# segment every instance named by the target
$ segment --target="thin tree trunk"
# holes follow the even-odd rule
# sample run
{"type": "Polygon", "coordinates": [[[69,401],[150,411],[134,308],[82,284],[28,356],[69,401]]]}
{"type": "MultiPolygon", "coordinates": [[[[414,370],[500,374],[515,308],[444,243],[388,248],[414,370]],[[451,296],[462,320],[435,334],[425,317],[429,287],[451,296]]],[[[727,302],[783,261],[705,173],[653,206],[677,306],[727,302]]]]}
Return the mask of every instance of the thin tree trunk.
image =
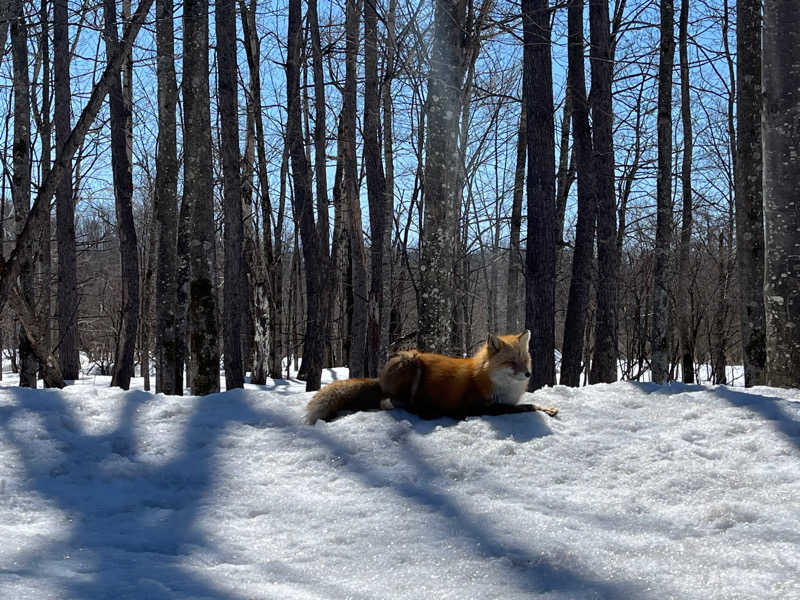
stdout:
{"type": "MultiPolygon", "coordinates": [[[[40,116],[41,160],[41,181],[45,180],[50,169],[52,141],[52,121],[50,117],[51,98],[50,75],[51,57],[50,59],[48,0],[41,0],[40,10],[41,18],[40,47],[40,54],[42,58],[42,96],[40,116]]],[[[42,343],[47,350],[48,356],[53,347],[51,327],[51,318],[52,308],[50,283],[52,274],[51,243],[51,219],[47,218],[42,237],[42,248],[40,254],[40,267],[39,288],[42,292],[38,303],[39,321],[42,327],[42,343]]],[[[44,373],[46,366],[40,364],[40,373],[44,373]]]]}
{"type": "Polygon", "coordinates": [[[386,19],[386,54],[383,87],[383,144],[385,167],[385,187],[383,245],[384,250],[382,254],[383,266],[383,299],[380,310],[380,343],[379,354],[381,367],[388,357],[391,342],[390,335],[390,327],[393,293],[393,252],[392,239],[394,211],[394,167],[392,82],[395,57],[395,24],[396,0],[390,0],[386,19]]]}
{"type": "Polygon", "coordinates": [[[523,267],[520,242],[520,234],[522,219],[522,204],[525,181],[526,151],[526,123],[525,116],[526,108],[523,96],[518,128],[516,152],[516,159],[510,228],[509,255],[507,281],[506,328],[506,332],[517,332],[520,328],[521,303],[519,287],[519,282],[523,272],[523,267]]]}
{"type": "Polygon", "coordinates": [[[366,375],[368,366],[367,359],[367,346],[368,310],[366,256],[362,227],[362,217],[358,187],[358,176],[356,154],[357,65],[359,26],[359,3],[355,0],[347,0],[346,25],[346,76],[342,109],[343,177],[344,195],[347,208],[351,266],[351,289],[353,300],[350,334],[350,345],[349,364],[351,377],[361,377],[366,375]]]}
{"type": "Polygon", "coordinates": [[[157,76],[158,80],[158,136],[154,214],[157,224],[156,232],[158,243],[156,306],[156,391],[169,395],[180,394],[182,390],[182,364],[178,360],[177,321],[178,317],[177,290],[177,251],[178,205],[177,193],[178,173],[176,112],[178,91],[175,74],[173,0],[157,0],[156,9],[157,76]]]}
{"type": "Polygon", "coordinates": [[[737,0],[737,58],[736,77],[738,92],[736,105],[737,145],[735,178],[736,252],[739,288],[739,307],[745,380],[745,386],[765,385],[767,380],[766,367],[766,322],[764,298],[764,225],[762,151],[762,84],[761,51],[762,45],[761,0],[737,0]]]}
{"type": "Polygon", "coordinates": [[[800,170],[800,140],[797,134],[797,124],[800,120],[800,13],[794,0],[766,0],[764,7],[763,52],[762,60],[764,95],[764,104],[762,124],[763,150],[765,269],[764,295],[766,319],[767,384],[779,387],[797,387],[800,383],[800,242],[800,213],[797,206],[797,174],[800,170]]]}
{"type": "Polygon", "coordinates": [[[679,45],[681,100],[681,114],[683,130],[682,187],[682,216],[679,252],[677,314],[681,357],[682,379],[684,383],[694,383],[694,346],[691,333],[692,313],[689,292],[689,265],[692,236],[692,221],[693,217],[692,198],[692,160],[693,142],[688,53],[688,22],[689,4],[688,0],[681,0],[681,12],[679,20],[679,45]]]}
{"type": "Polygon", "coordinates": [[[320,243],[314,216],[313,197],[311,186],[311,176],[303,140],[300,87],[302,30],[301,23],[301,4],[299,0],[289,0],[287,61],[286,66],[287,94],[287,143],[290,152],[294,187],[294,213],[299,223],[305,267],[307,294],[307,317],[303,348],[303,369],[306,379],[306,391],[319,390],[324,352],[324,324],[321,320],[322,267],[319,263],[320,243]]]}
{"type": "Polygon", "coordinates": [[[669,251],[672,235],[672,184],[671,180],[672,170],[672,103],[671,99],[672,87],[672,71],[674,59],[674,13],[673,0],[663,0],[661,4],[661,23],[660,58],[658,82],[658,116],[657,120],[658,138],[657,209],[657,219],[655,247],[655,264],[653,278],[653,314],[651,336],[651,364],[653,381],[657,383],[665,383],[669,378],[670,345],[669,340],[669,282],[668,265],[669,251]]]}
{"type": "Polygon", "coordinates": [[[523,54],[523,85],[525,89],[528,155],[537,159],[528,161],[527,196],[528,217],[526,257],[526,326],[531,332],[532,377],[529,382],[529,391],[555,384],[555,285],[556,263],[555,166],[555,138],[552,75],[549,0],[523,0],[522,9],[524,49],[523,54]]]}
{"type": "Polygon", "coordinates": [[[596,287],[597,307],[595,314],[595,342],[589,382],[596,383],[601,382],[610,383],[617,380],[617,281],[618,265],[616,249],[616,201],[614,185],[614,161],[612,87],[614,58],[611,45],[608,0],[589,0],[591,50],[590,54],[592,86],[591,93],[591,104],[593,145],[597,206],[598,279],[601,284],[596,287]]]}
{"type": "MultiPolygon", "coordinates": [[[[72,182],[72,160],[67,158],[64,165],[64,172],[56,191],[56,227],[58,266],[57,308],[59,337],[57,344],[60,368],[66,380],[77,380],[80,372],[78,345],[77,319],[79,300],[77,285],[77,263],[72,182]]],[[[70,54],[68,32],[67,0],[54,0],[53,45],[54,107],[54,119],[56,155],[62,155],[65,142],[70,134],[71,126],[70,54]]]]}
{"type": "MultiPolygon", "coordinates": [[[[111,79],[109,93],[111,135],[112,165],[117,225],[120,247],[121,275],[121,322],[119,338],[116,349],[114,370],[112,376],[112,386],[128,389],[134,373],[134,357],[139,321],[139,273],[137,239],[132,209],[133,193],[132,164],[130,160],[127,127],[130,123],[130,108],[125,101],[120,77],[119,73],[111,79]]],[[[118,53],[116,7],[114,0],[104,0],[106,56],[111,57],[118,53]]]]}
{"type": "MultiPolygon", "coordinates": [[[[15,231],[19,245],[30,210],[31,179],[30,175],[31,147],[31,133],[30,129],[31,111],[30,105],[27,36],[27,27],[22,0],[14,0],[14,9],[10,28],[13,60],[14,124],[12,194],[14,205],[15,231]]],[[[23,387],[37,388],[37,362],[31,340],[25,328],[21,328],[19,339],[20,373],[19,384],[23,387]]],[[[34,258],[39,249],[38,244],[21,256],[19,275],[21,296],[29,306],[35,305],[34,294],[34,258]]],[[[43,230],[45,218],[42,223],[43,230]]]]}
{"type": "Polygon", "coordinates": [[[578,203],[575,242],[572,263],[572,271],[564,330],[560,378],[560,384],[576,387],[580,385],[587,311],[591,285],[595,226],[597,211],[597,193],[598,189],[592,145],[592,133],[589,123],[589,109],[585,84],[583,19],[584,0],[568,0],[568,28],[569,32],[567,90],[571,102],[575,159],[577,169],[578,203]]]}
{"type": "Polygon", "coordinates": [[[191,359],[191,389],[193,395],[204,395],[220,391],[219,376],[220,371],[218,310],[214,282],[215,263],[214,259],[215,231],[214,227],[209,82],[208,60],[209,56],[208,35],[209,0],[187,0],[184,4],[183,22],[184,28],[183,85],[184,111],[184,192],[192,209],[190,258],[191,266],[188,318],[191,359]]]}
{"type": "Polygon", "coordinates": [[[242,317],[245,312],[244,279],[241,269],[243,262],[243,233],[241,195],[241,185],[238,116],[236,40],[236,0],[215,0],[215,16],[218,68],[217,73],[219,110],[221,125],[221,149],[224,186],[224,232],[225,250],[224,263],[223,334],[226,389],[241,388],[244,384],[244,371],[241,352],[242,346],[242,317]]]}
{"type": "Polygon", "coordinates": [[[376,0],[364,0],[364,42],[365,64],[364,103],[364,165],[366,173],[370,223],[371,243],[370,262],[371,272],[368,305],[367,347],[366,351],[367,363],[366,374],[375,378],[388,357],[381,354],[381,347],[385,351],[388,345],[381,338],[381,321],[382,309],[389,299],[384,297],[384,277],[389,277],[389,272],[384,273],[385,255],[391,251],[386,245],[386,229],[390,228],[390,223],[385,221],[386,183],[381,156],[380,130],[380,101],[378,79],[378,41],[376,0]]]}

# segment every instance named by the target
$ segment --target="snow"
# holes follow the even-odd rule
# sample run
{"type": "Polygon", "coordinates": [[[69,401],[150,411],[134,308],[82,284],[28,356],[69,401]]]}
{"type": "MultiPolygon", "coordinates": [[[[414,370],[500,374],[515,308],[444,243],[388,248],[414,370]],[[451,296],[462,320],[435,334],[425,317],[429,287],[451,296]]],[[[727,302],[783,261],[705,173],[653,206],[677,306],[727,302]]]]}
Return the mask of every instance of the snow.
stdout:
{"type": "MultiPolygon", "coordinates": [[[[0,395],[0,597],[17,599],[70,598],[231,598],[441,598],[800,599],[800,390],[625,383],[541,390],[527,400],[560,408],[559,419],[533,414],[426,422],[401,411],[359,413],[310,427],[300,422],[308,398],[300,382],[287,379],[204,397],[174,397],[108,388],[108,377],[87,378],[61,390],[22,390],[7,372],[0,395]]],[[[327,371],[327,379],[346,375],[327,371]]]]}

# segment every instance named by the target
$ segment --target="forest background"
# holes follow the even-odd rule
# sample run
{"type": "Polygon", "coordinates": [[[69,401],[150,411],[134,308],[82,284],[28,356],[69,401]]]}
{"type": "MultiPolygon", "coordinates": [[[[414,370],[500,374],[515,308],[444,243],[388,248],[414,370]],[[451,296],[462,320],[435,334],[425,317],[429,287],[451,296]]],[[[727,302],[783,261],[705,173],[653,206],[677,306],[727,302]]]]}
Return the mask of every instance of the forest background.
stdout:
{"type": "MultiPolygon", "coordinates": [[[[293,361],[310,390],[318,388],[322,366],[349,365],[351,375],[375,374],[390,351],[411,346],[454,354],[470,354],[489,332],[532,329],[532,387],[638,378],[693,381],[701,364],[710,364],[713,383],[736,383],[730,365],[744,365],[744,384],[798,385],[800,348],[790,334],[798,318],[797,225],[790,192],[762,186],[762,140],[766,167],[781,163],[778,122],[799,104],[781,92],[797,73],[769,67],[791,51],[792,2],[767,2],[763,54],[761,2],[581,0],[562,2],[344,0],[340,2],[145,0],[141,3],[0,0],[0,103],[7,111],[0,130],[2,165],[2,344],[23,385],[61,385],[89,369],[113,374],[113,384],[126,388],[137,369],[163,393],[218,391],[221,364],[228,388],[284,375],[293,361]],[[773,99],[790,108],[769,110],[773,99]]],[[[773,179],[790,189],[798,174],[789,168],[773,179]]]]}

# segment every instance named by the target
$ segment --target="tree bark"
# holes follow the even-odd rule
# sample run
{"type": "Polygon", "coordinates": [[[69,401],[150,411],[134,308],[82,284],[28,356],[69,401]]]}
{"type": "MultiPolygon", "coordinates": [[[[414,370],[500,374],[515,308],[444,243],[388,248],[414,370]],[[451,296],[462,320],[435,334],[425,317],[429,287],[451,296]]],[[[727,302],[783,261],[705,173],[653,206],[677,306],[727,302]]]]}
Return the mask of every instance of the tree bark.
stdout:
{"type": "Polygon", "coordinates": [[[391,250],[386,245],[385,230],[391,226],[386,220],[386,182],[382,162],[380,136],[380,102],[378,78],[378,41],[376,0],[364,0],[364,42],[365,64],[364,103],[364,163],[366,175],[371,237],[370,260],[371,273],[368,306],[367,351],[367,375],[375,378],[388,357],[380,352],[387,349],[386,340],[382,340],[381,315],[388,298],[384,298],[384,277],[389,277],[390,273],[383,271],[386,264],[385,254],[391,250]]]}
{"type": "Polygon", "coordinates": [[[671,111],[672,75],[675,42],[674,37],[674,11],[673,0],[663,0],[661,4],[660,49],[658,84],[658,108],[657,113],[658,147],[657,198],[657,218],[655,248],[655,264],[653,278],[653,314],[651,336],[651,365],[653,382],[664,383],[669,379],[669,357],[670,353],[669,334],[669,282],[668,265],[669,251],[672,235],[672,184],[671,180],[672,152],[672,116],[671,111]]]}
{"type": "Polygon", "coordinates": [[[555,137],[552,77],[550,14],[548,0],[522,0],[522,12],[524,48],[523,53],[523,85],[525,89],[528,155],[537,159],[528,161],[527,200],[528,213],[526,259],[526,326],[531,332],[532,375],[528,389],[532,391],[555,383],[555,285],[556,263],[555,166],[555,137]]]}
{"type": "MultiPolygon", "coordinates": [[[[59,363],[64,378],[68,380],[78,380],[80,369],[77,323],[79,300],[77,285],[77,260],[72,182],[72,160],[65,160],[64,172],[56,191],[56,228],[58,263],[57,307],[59,336],[57,344],[59,363]]],[[[68,30],[67,0],[54,0],[53,31],[54,121],[56,156],[63,154],[64,145],[70,134],[71,126],[70,54],[68,30]]]]}
{"type": "Polygon", "coordinates": [[[367,361],[368,295],[367,287],[366,254],[364,244],[361,207],[358,186],[358,171],[356,157],[357,66],[359,27],[359,4],[354,0],[348,0],[346,11],[346,77],[342,103],[342,157],[344,201],[346,205],[350,249],[351,289],[353,304],[350,326],[349,363],[351,377],[361,377],[366,375],[368,366],[367,361]]]}
{"type": "Polygon", "coordinates": [[[569,32],[567,90],[571,102],[575,159],[577,171],[578,199],[577,219],[571,278],[564,331],[560,377],[560,384],[576,387],[580,384],[587,313],[591,284],[595,227],[597,212],[597,192],[598,188],[592,144],[592,133],[589,123],[589,107],[586,94],[584,61],[583,0],[568,0],[568,28],[569,32]]]}
{"type": "MultiPolygon", "coordinates": [[[[50,32],[48,11],[49,0],[41,0],[40,8],[41,24],[39,51],[42,60],[41,79],[41,109],[38,116],[41,144],[41,154],[40,181],[44,181],[50,169],[53,123],[50,116],[51,110],[51,68],[50,46],[49,42],[50,32]]],[[[42,328],[42,342],[49,355],[53,346],[51,324],[52,303],[51,297],[52,260],[51,244],[52,230],[50,217],[46,221],[42,238],[42,248],[40,253],[39,280],[41,295],[38,304],[39,321],[42,328]]],[[[39,369],[42,377],[47,366],[42,364],[39,369]]]]}
{"type": "Polygon", "coordinates": [[[220,391],[219,376],[220,371],[218,310],[214,282],[215,230],[214,225],[211,144],[210,100],[209,91],[208,0],[187,0],[184,4],[183,22],[184,28],[183,85],[184,111],[184,192],[192,211],[190,258],[191,268],[188,317],[191,359],[191,390],[193,395],[204,395],[220,391]]]}
{"type": "Polygon", "coordinates": [[[306,379],[306,391],[319,390],[324,352],[324,324],[321,320],[321,295],[323,290],[319,248],[320,244],[314,216],[313,197],[311,187],[311,176],[303,141],[300,84],[302,29],[301,1],[289,0],[288,39],[286,69],[287,91],[287,115],[286,134],[291,160],[294,189],[294,212],[299,222],[305,268],[307,293],[307,310],[306,329],[303,347],[303,369],[306,379]]]}
{"type": "Polygon", "coordinates": [[[689,4],[688,0],[681,0],[681,12],[679,20],[679,45],[681,104],[681,114],[683,130],[683,151],[681,175],[682,181],[682,215],[679,252],[677,314],[681,357],[682,379],[684,383],[694,383],[694,350],[691,332],[692,314],[689,292],[689,264],[692,239],[692,221],[693,217],[692,196],[692,162],[693,142],[688,53],[688,22],[689,4]]]}
{"type": "Polygon", "coordinates": [[[762,60],[764,95],[764,103],[762,123],[763,151],[765,270],[764,296],[766,319],[767,384],[779,387],[797,387],[800,382],[800,250],[800,215],[798,211],[796,178],[800,168],[800,66],[800,8],[793,0],[767,0],[764,5],[763,54],[762,60]]]}
{"type": "Polygon", "coordinates": [[[169,395],[179,394],[182,390],[182,364],[178,363],[177,314],[177,251],[178,205],[177,193],[178,173],[176,112],[178,93],[175,73],[173,0],[156,0],[156,29],[158,96],[158,145],[157,154],[154,216],[157,222],[156,233],[158,240],[156,307],[156,391],[169,395]]]}
{"type": "Polygon", "coordinates": [[[738,89],[736,106],[737,142],[735,181],[736,253],[739,288],[739,310],[746,387],[766,384],[766,320],[764,298],[764,227],[762,141],[761,131],[762,111],[762,84],[761,51],[762,45],[761,0],[737,0],[737,47],[736,78],[738,89]]]}
{"type": "MultiPolygon", "coordinates": [[[[30,175],[31,147],[31,135],[30,126],[31,114],[29,90],[30,86],[28,66],[27,27],[22,0],[13,0],[14,6],[10,28],[12,49],[14,109],[12,198],[14,204],[15,230],[18,241],[22,235],[30,210],[31,179],[30,175]]],[[[25,328],[21,328],[19,339],[20,373],[19,384],[23,387],[36,388],[38,366],[30,338],[25,328]]],[[[25,302],[31,306],[35,305],[34,296],[34,259],[39,250],[38,244],[21,256],[19,273],[20,291],[25,302]]]]}
{"type": "Polygon", "coordinates": [[[597,307],[595,315],[595,342],[589,382],[596,383],[601,382],[610,383],[617,380],[617,284],[618,264],[616,248],[616,201],[614,183],[614,163],[612,86],[614,59],[611,41],[608,0],[590,0],[590,54],[592,87],[590,96],[593,133],[593,154],[596,183],[597,214],[598,284],[596,289],[597,307]]]}
{"type": "MultiPolygon", "coordinates": [[[[137,239],[132,209],[133,193],[132,167],[128,147],[128,136],[127,127],[130,123],[130,108],[125,101],[120,75],[111,78],[109,92],[112,162],[115,202],[120,250],[121,272],[121,323],[111,384],[128,390],[134,372],[134,358],[139,322],[139,273],[137,239]]],[[[116,13],[116,3],[112,0],[104,0],[104,9],[106,53],[110,60],[119,50],[116,13]]]]}
{"type": "Polygon", "coordinates": [[[523,266],[520,242],[520,235],[522,220],[522,205],[525,181],[526,153],[526,121],[525,116],[526,108],[523,96],[520,114],[517,137],[516,158],[509,239],[509,254],[507,279],[506,332],[518,332],[521,324],[521,303],[519,287],[519,282],[523,272],[523,266]]]}
{"type": "Polygon", "coordinates": [[[241,184],[238,116],[236,38],[236,0],[215,0],[215,15],[218,67],[217,73],[219,110],[221,125],[221,147],[224,195],[224,230],[225,252],[224,260],[223,337],[226,389],[242,388],[244,384],[244,372],[241,353],[242,343],[242,323],[245,312],[244,279],[241,269],[243,262],[243,233],[241,195],[241,184]]]}
{"type": "Polygon", "coordinates": [[[457,236],[457,222],[456,215],[461,193],[457,168],[452,167],[453,157],[458,156],[458,144],[461,89],[463,70],[463,52],[462,45],[465,35],[466,0],[436,0],[434,16],[434,36],[427,99],[428,114],[424,182],[424,219],[421,225],[421,244],[418,343],[420,350],[443,353],[449,353],[451,339],[454,289],[453,282],[453,243],[457,236]]]}

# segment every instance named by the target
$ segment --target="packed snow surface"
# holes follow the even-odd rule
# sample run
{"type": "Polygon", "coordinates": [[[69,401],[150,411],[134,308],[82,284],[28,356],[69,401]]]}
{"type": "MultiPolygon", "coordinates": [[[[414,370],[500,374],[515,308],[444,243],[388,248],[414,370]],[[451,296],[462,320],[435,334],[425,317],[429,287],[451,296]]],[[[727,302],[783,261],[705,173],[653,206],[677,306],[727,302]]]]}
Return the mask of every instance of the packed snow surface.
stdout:
{"type": "Polygon", "coordinates": [[[309,396],[299,382],[289,380],[203,397],[174,397],[108,388],[108,378],[84,379],[62,390],[21,390],[7,373],[0,394],[0,599],[352,598],[361,599],[523,598],[716,599],[800,599],[800,390],[622,383],[544,390],[524,399],[561,409],[555,420],[540,413],[426,422],[402,411],[358,413],[311,427],[300,423],[309,396]]]}

